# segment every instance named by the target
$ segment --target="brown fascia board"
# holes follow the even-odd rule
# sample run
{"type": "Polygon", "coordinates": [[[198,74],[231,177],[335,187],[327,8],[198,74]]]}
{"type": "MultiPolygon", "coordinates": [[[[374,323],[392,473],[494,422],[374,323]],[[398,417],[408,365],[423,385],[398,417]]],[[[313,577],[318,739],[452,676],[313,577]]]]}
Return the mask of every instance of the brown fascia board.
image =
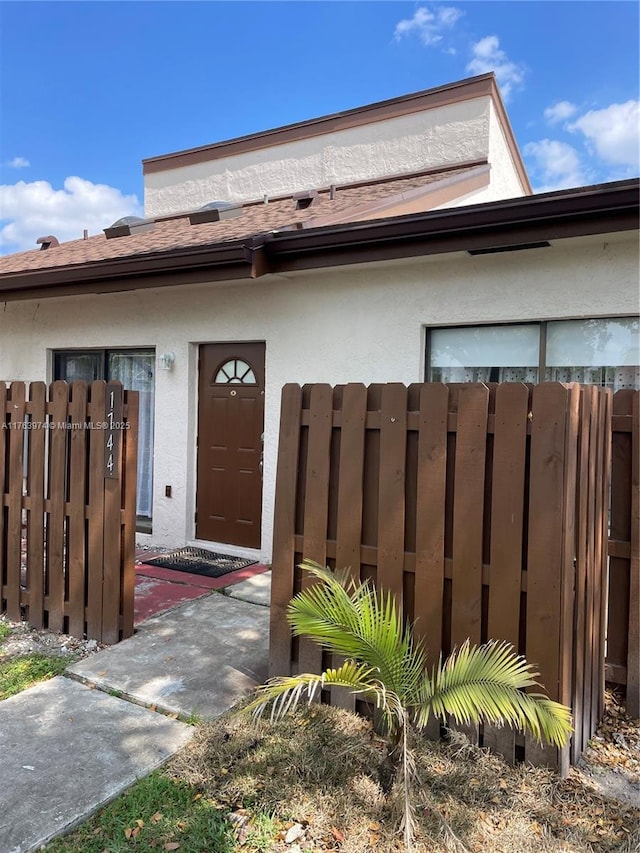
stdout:
{"type": "Polygon", "coordinates": [[[0,276],[0,302],[22,299],[29,299],[85,293],[105,293],[209,281],[225,281],[250,278],[255,271],[254,264],[259,260],[262,269],[265,261],[253,252],[246,252],[252,241],[243,240],[231,243],[175,249],[61,267],[10,273],[0,276]]]}
{"type": "MultiPolygon", "coordinates": [[[[389,119],[459,102],[489,96],[495,97],[500,115],[506,115],[495,81],[495,76],[492,72],[452,83],[360,107],[220,142],[142,160],[143,174],[150,174],[211,161],[232,155],[241,154],[389,119]]],[[[505,130],[508,139],[514,142],[513,133],[507,120],[505,130]]],[[[515,145],[517,156],[514,160],[522,162],[515,145]]]]}
{"type": "Polygon", "coordinates": [[[635,180],[535,196],[531,196],[359,223],[328,226],[322,228],[274,233],[265,244],[273,268],[282,271],[352,264],[451,252],[522,245],[538,241],[639,229],[639,181],[635,180]]]}
{"type": "Polygon", "coordinates": [[[491,74],[491,93],[499,119],[505,134],[505,138],[517,173],[523,187],[524,192],[528,195],[534,194],[530,182],[507,112],[494,74],[491,74]]]}

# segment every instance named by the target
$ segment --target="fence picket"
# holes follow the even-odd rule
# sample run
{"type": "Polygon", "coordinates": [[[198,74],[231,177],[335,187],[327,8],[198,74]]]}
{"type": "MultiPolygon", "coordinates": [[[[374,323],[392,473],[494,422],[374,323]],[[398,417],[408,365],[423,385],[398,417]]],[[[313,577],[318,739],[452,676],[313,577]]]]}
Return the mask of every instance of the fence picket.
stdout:
{"type": "Polygon", "coordinates": [[[437,660],[442,648],[444,572],[444,535],[446,475],[448,389],[445,384],[424,384],[420,392],[418,437],[415,584],[415,632],[424,642],[431,661],[437,660]]]}
{"type": "MultiPolygon", "coordinates": [[[[495,425],[494,429],[490,545],[490,578],[487,633],[488,638],[499,638],[510,642],[518,650],[521,615],[520,608],[522,573],[523,526],[527,428],[529,407],[529,390],[524,384],[507,384],[497,386],[495,401],[495,425]]],[[[507,727],[499,728],[485,725],[483,744],[503,756],[508,763],[513,764],[515,760],[515,732],[507,727]]]]}
{"type": "Polygon", "coordinates": [[[403,607],[404,577],[405,484],[407,388],[399,383],[391,383],[383,386],[380,416],[380,442],[377,577],[378,587],[393,594],[399,606],[403,607]]]}
{"type": "Polygon", "coordinates": [[[44,382],[32,382],[29,391],[32,430],[28,434],[27,492],[29,499],[29,509],[27,519],[27,587],[29,591],[28,606],[28,622],[36,629],[42,628],[44,624],[45,560],[45,542],[44,535],[45,525],[44,502],[45,485],[46,423],[46,402],[47,390],[44,382]]]}
{"type": "Polygon", "coordinates": [[[485,461],[489,391],[485,385],[470,385],[459,388],[456,440],[453,529],[453,542],[451,640],[452,646],[459,646],[468,638],[473,645],[481,642],[482,564],[482,549],[485,461]]]}
{"type": "Polygon", "coordinates": [[[590,425],[591,393],[589,387],[582,389],[580,401],[580,439],[578,451],[578,467],[576,505],[576,604],[574,620],[575,632],[574,659],[574,712],[576,723],[572,743],[572,759],[576,761],[584,749],[589,738],[590,714],[586,712],[589,707],[589,701],[585,694],[585,677],[589,667],[587,663],[588,647],[590,650],[590,636],[586,628],[588,615],[587,597],[589,593],[588,586],[587,556],[589,483],[590,425]]]}
{"type": "Polygon", "coordinates": [[[46,530],[48,609],[48,625],[51,630],[64,631],[64,612],[66,561],[65,523],[66,473],[66,456],[68,393],[69,389],[66,382],[59,380],[50,385],[50,407],[51,419],[49,437],[49,479],[47,496],[49,505],[46,530]]]}
{"type": "Polygon", "coordinates": [[[122,563],[122,618],[121,631],[122,639],[132,636],[134,631],[135,564],[136,500],[137,472],[137,440],[139,424],[139,398],[137,393],[125,391],[124,397],[127,429],[122,434],[122,474],[124,478],[123,499],[124,518],[122,563]]]}
{"type": "MultiPolygon", "coordinates": [[[[109,644],[118,642],[120,629],[121,571],[121,483],[119,478],[105,477],[103,468],[102,478],[104,491],[103,540],[103,554],[102,641],[109,644]]],[[[118,441],[114,447],[115,461],[119,475],[122,471],[123,441],[118,441]]],[[[123,395],[121,382],[110,382],[106,392],[123,395]]],[[[105,431],[98,431],[104,448],[105,431]]],[[[117,408],[122,413],[122,404],[117,408]]],[[[106,422],[104,414],[102,420],[106,422]]]]}
{"type": "Polygon", "coordinates": [[[8,592],[8,583],[6,575],[6,565],[3,544],[5,540],[5,517],[4,502],[6,471],[6,449],[8,445],[7,412],[7,387],[4,382],[0,382],[0,612],[6,611],[8,592]]]}
{"type": "Polygon", "coordinates": [[[84,497],[86,474],[86,453],[87,431],[84,427],[87,407],[87,387],[85,382],[73,382],[71,386],[71,397],[69,408],[71,427],[69,435],[69,507],[67,549],[69,633],[75,636],[84,636],[84,590],[85,538],[84,497]]]}
{"type": "MultiPolygon", "coordinates": [[[[366,413],[367,409],[367,390],[363,384],[354,383],[344,386],[342,397],[342,423],[341,430],[337,503],[336,568],[350,568],[352,576],[356,581],[360,579],[360,558],[362,535],[363,485],[366,413]]],[[[346,689],[334,688],[332,692],[332,704],[351,710],[355,710],[355,695],[346,689]]],[[[334,665],[340,665],[340,659],[335,658],[334,665]]]]}
{"type": "MultiPolygon", "coordinates": [[[[330,470],[330,452],[332,428],[333,400],[333,390],[330,385],[319,384],[311,386],[309,410],[309,447],[305,489],[306,493],[304,512],[303,557],[325,566],[327,560],[327,528],[330,470]]],[[[322,667],[322,651],[320,647],[304,637],[300,642],[299,653],[299,668],[301,672],[318,672],[322,667]]],[[[302,590],[307,589],[316,581],[305,571],[302,580],[302,590]]]]}
{"type": "Polygon", "coordinates": [[[627,673],[627,711],[633,718],[640,718],[640,392],[635,392],[632,408],[632,418],[631,497],[631,513],[629,576],[629,607],[627,673]]]}
{"type": "Polygon", "coordinates": [[[7,543],[6,556],[7,560],[6,573],[8,589],[7,598],[7,615],[11,620],[21,621],[21,603],[20,598],[22,551],[21,547],[22,533],[22,497],[24,464],[23,455],[25,433],[23,427],[25,416],[25,382],[12,382],[9,390],[10,412],[9,453],[9,497],[6,526],[7,530],[7,543]]]}

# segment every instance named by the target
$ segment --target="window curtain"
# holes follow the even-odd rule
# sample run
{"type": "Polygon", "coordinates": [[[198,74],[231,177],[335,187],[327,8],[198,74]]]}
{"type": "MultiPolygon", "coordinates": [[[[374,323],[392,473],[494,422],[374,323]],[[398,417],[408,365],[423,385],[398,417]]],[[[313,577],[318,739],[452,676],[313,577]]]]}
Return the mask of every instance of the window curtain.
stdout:
{"type": "Polygon", "coordinates": [[[464,367],[432,367],[430,381],[450,383],[483,382],[511,382],[538,383],[538,369],[534,367],[508,368],[480,367],[471,368],[464,367]]]}
{"type": "Polygon", "coordinates": [[[540,332],[538,325],[526,324],[510,326],[465,327],[433,330],[430,337],[430,380],[455,383],[466,382],[523,382],[534,383],[538,381],[539,343],[540,332]]]}
{"type": "Polygon", "coordinates": [[[148,518],[152,517],[153,477],[153,447],[155,396],[155,356],[153,352],[108,352],[107,376],[110,380],[120,380],[125,389],[139,392],[139,428],[137,484],[137,515],[148,518]]]}

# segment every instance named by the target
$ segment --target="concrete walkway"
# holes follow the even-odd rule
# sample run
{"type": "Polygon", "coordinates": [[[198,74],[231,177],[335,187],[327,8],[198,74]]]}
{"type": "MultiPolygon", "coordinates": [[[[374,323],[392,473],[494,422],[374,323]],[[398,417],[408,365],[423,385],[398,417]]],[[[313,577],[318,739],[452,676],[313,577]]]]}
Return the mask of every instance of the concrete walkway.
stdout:
{"type": "MultiPolygon", "coordinates": [[[[215,592],[143,622],[133,637],[70,666],[66,673],[0,703],[0,754],[2,758],[2,783],[0,787],[0,853],[30,853],[57,835],[78,824],[137,780],[163,763],[190,739],[194,728],[155,711],[178,713],[184,718],[212,718],[224,712],[267,677],[269,608],[215,592]]],[[[258,591],[248,580],[242,596],[264,599],[264,579],[258,591]]]]}

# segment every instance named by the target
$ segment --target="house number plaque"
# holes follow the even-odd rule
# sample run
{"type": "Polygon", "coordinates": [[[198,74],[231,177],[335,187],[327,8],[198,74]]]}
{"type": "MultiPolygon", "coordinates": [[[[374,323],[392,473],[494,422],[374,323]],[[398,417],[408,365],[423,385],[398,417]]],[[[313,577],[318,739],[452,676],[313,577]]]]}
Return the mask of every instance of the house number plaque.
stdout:
{"type": "Polygon", "coordinates": [[[119,382],[106,384],[106,391],[104,429],[105,455],[104,456],[105,464],[104,477],[110,479],[119,477],[119,454],[121,434],[123,427],[123,386],[119,382]]]}

